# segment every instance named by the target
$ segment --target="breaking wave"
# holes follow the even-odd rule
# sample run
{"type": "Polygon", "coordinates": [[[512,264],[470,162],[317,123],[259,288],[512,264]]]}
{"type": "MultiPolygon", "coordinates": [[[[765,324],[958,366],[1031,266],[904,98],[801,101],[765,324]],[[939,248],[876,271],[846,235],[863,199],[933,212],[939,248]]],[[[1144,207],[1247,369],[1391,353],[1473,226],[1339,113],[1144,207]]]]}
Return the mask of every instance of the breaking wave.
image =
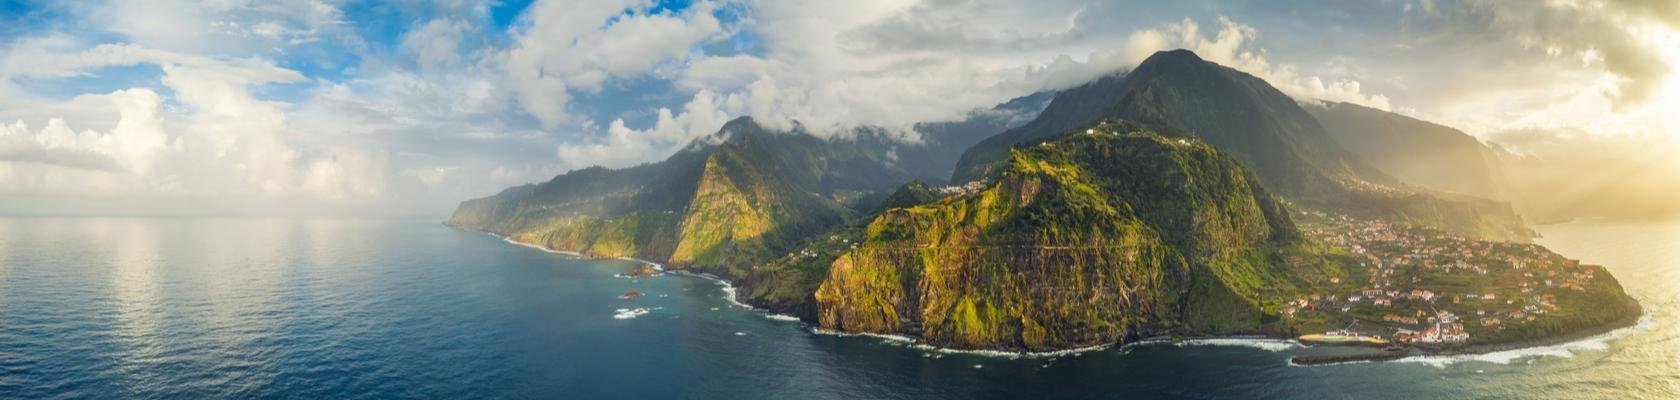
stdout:
{"type": "Polygon", "coordinates": [[[969,349],[957,349],[941,347],[920,343],[918,339],[906,336],[874,333],[859,333],[843,332],[819,328],[810,328],[811,332],[816,334],[846,337],[868,337],[882,339],[882,344],[899,345],[919,350],[943,354],[960,354],[1009,359],[1036,358],[1051,358],[1074,355],[1088,352],[1108,349],[1112,345],[1101,345],[1062,350],[1041,352],[1020,352],[997,350],[969,349]]]}
{"type": "Polygon", "coordinates": [[[580,253],[570,251],[556,250],[542,246],[518,241],[509,236],[505,236],[493,233],[485,232],[494,237],[500,238],[505,242],[525,247],[531,248],[550,253],[565,255],[578,258],[584,258],[585,256],[580,253]]]}
{"type": "Polygon", "coordinates": [[[1608,350],[1611,342],[1641,331],[1649,330],[1655,326],[1648,314],[1642,317],[1635,325],[1618,329],[1580,340],[1553,345],[1506,350],[1479,354],[1446,355],[1442,356],[1418,356],[1402,358],[1394,362],[1417,363],[1443,368],[1453,364],[1472,361],[1499,364],[1507,364],[1519,359],[1534,357],[1554,357],[1569,358],[1580,352],[1608,350]]]}
{"type": "Polygon", "coordinates": [[[647,314],[651,311],[646,308],[637,308],[631,309],[623,308],[615,309],[614,319],[631,319],[647,314]]]}
{"type": "Polygon", "coordinates": [[[1175,344],[1180,347],[1191,346],[1224,346],[1247,347],[1273,352],[1280,352],[1305,347],[1293,340],[1262,338],[1209,338],[1205,339],[1187,339],[1175,344]]]}

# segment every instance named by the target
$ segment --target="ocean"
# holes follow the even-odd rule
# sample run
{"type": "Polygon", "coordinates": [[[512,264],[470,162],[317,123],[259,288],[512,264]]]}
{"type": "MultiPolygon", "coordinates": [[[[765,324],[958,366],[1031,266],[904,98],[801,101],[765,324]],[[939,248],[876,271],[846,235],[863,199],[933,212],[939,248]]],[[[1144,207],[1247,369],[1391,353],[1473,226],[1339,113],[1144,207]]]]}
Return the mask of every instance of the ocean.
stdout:
{"type": "Polygon", "coordinates": [[[1448,398],[1680,399],[1680,222],[1587,221],[1538,227],[1542,243],[1567,256],[1605,265],[1646,308],[1647,316],[1635,327],[1564,345],[1491,354],[1307,367],[1291,366],[1287,358],[1305,350],[1282,341],[1222,340],[1144,344],[1041,357],[941,352],[882,337],[826,335],[794,321],[735,305],[720,283],[692,276],[619,277],[637,263],[623,260],[588,260],[511,244],[490,235],[442,226],[434,219],[260,218],[0,218],[0,398],[269,398],[886,399],[1063,398],[1078,399],[1209,398],[1391,399],[1448,398]],[[621,299],[632,288],[645,296],[621,299]]]}

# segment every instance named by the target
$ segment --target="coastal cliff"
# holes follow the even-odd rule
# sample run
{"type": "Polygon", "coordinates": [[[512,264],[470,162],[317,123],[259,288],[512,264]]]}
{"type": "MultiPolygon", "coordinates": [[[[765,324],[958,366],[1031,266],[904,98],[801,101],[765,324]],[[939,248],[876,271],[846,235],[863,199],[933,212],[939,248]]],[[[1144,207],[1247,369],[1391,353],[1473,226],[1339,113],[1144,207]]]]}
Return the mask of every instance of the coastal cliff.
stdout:
{"type": "Polygon", "coordinates": [[[963,348],[1000,348],[1039,351],[1098,345],[1167,332],[1182,334],[1284,332],[1271,300],[1339,273],[1335,264],[1309,248],[1280,204],[1237,161],[1194,139],[1167,138],[1134,124],[1105,122],[1080,134],[1011,151],[1011,159],[989,186],[927,204],[888,210],[868,224],[862,244],[837,258],[816,295],[819,326],[842,331],[915,335],[934,345],[963,348]]]}

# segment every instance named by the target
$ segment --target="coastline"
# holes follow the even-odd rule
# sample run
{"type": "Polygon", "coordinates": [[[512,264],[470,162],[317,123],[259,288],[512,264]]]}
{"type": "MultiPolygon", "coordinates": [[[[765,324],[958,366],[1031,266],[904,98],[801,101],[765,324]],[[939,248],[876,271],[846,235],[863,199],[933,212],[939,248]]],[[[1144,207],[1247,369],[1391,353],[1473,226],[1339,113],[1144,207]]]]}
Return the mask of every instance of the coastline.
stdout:
{"type": "MultiPolygon", "coordinates": [[[[501,239],[505,242],[550,253],[591,260],[619,260],[646,263],[663,273],[707,280],[720,286],[725,294],[724,299],[734,306],[759,313],[767,319],[802,324],[813,334],[847,337],[870,337],[898,343],[915,349],[946,354],[964,354],[1014,359],[1025,358],[1051,358],[1104,350],[1115,347],[1114,343],[1068,349],[1038,352],[1000,350],[994,349],[964,349],[941,347],[925,344],[918,339],[907,336],[859,332],[842,332],[823,329],[791,315],[781,314],[740,301],[737,296],[737,289],[733,282],[713,274],[666,268],[663,264],[632,257],[595,257],[573,251],[551,249],[543,246],[518,241],[509,236],[487,231],[450,225],[446,223],[447,227],[480,232],[501,239]]],[[[1121,347],[1151,344],[1143,342],[1121,344],[1121,347]]],[[[1214,339],[1241,340],[1259,338],[1205,338],[1214,339]]]]}
{"type": "MultiPolygon", "coordinates": [[[[517,241],[511,237],[492,232],[455,226],[444,223],[448,227],[482,232],[512,244],[581,259],[634,261],[652,265],[657,271],[707,280],[719,285],[725,293],[724,299],[734,306],[761,313],[766,319],[798,323],[807,327],[810,333],[823,335],[872,337],[902,344],[915,349],[946,354],[964,354],[1014,359],[1027,358],[1053,358],[1115,348],[1126,349],[1136,346],[1167,344],[1178,346],[1241,346],[1276,352],[1310,347],[1299,344],[1293,337],[1275,335],[1185,336],[1155,336],[1128,342],[1119,342],[1067,349],[1035,352],[994,349],[966,349],[942,347],[925,344],[920,339],[907,336],[864,332],[840,332],[814,326],[801,319],[742,302],[737,297],[737,289],[733,282],[715,275],[668,268],[663,264],[632,257],[595,257],[573,251],[551,249],[544,246],[517,241]]],[[[1407,347],[1401,357],[1367,360],[1359,360],[1311,365],[1300,365],[1290,362],[1292,366],[1328,366],[1372,362],[1419,362],[1441,366],[1463,360],[1477,360],[1487,355],[1505,361],[1523,357],[1558,354],[1550,348],[1593,342],[1614,340],[1650,323],[1650,318],[1641,307],[1638,312],[1612,322],[1562,335],[1507,343],[1485,344],[1448,348],[1407,347]]]]}
{"type": "Polygon", "coordinates": [[[1577,350],[1601,350],[1607,347],[1608,343],[1653,326],[1653,318],[1642,312],[1628,318],[1567,334],[1546,338],[1507,343],[1468,346],[1464,348],[1426,350],[1420,348],[1416,355],[1409,351],[1405,357],[1392,361],[1421,363],[1442,367],[1448,364],[1465,361],[1478,361],[1505,364],[1517,359],[1538,356],[1570,356],[1577,350]]]}
{"type": "Polygon", "coordinates": [[[1441,367],[1458,362],[1475,361],[1503,364],[1522,358],[1546,356],[1570,357],[1578,350],[1603,350],[1611,342],[1638,331],[1651,328],[1652,318],[1642,313],[1590,328],[1556,336],[1515,342],[1454,347],[1408,346],[1399,350],[1389,351],[1373,349],[1369,351],[1350,354],[1323,356],[1297,356],[1290,360],[1290,366],[1322,366],[1374,362],[1397,362],[1418,363],[1441,367]]]}

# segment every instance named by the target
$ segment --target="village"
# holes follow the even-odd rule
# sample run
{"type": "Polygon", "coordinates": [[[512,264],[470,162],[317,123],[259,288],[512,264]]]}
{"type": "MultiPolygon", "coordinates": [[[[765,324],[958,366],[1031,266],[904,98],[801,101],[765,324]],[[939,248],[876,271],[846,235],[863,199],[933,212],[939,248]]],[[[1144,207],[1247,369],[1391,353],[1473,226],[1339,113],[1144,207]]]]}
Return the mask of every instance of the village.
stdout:
{"type": "Polygon", "coordinates": [[[1360,267],[1315,287],[1321,290],[1287,301],[1279,310],[1283,318],[1321,322],[1327,326],[1358,326],[1357,332],[1347,330],[1341,334],[1379,338],[1396,343],[1441,347],[1509,340],[1552,328],[1521,329],[1527,326],[1557,325],[1560,321],[1547,321],[1560,313],[1593,312],[1589,309],[1565,309],[1560,306],[1560,297],[1577,306],[1583,304],[1600,268],[1582,265],[1535,244],[1473,240],[1432,229],[1396,225],[1385,222],[1310,212],[1301,214],[1307,234],[1350,253],[1360,267]]]}

